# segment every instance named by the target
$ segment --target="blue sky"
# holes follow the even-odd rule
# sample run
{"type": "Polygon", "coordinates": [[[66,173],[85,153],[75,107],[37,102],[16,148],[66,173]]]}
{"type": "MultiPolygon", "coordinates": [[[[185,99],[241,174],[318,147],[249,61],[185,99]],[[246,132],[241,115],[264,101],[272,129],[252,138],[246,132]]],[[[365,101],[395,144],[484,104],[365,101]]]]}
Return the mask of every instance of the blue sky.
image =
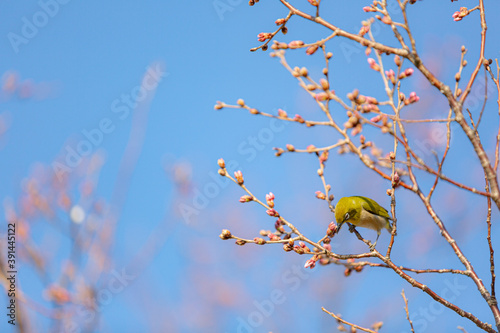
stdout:
{"type": "MultiPolygon", "coordinates": [[[[247,185],[259,195],[274,191],[282,212],[313,238],[321,237],[332,217],[325,204],[313,198],[322,185],[316,175],[317,161],[309,155],[289,154],[275,159],[272,148],[291,143],[299,147],[328,145],[338,141],[331,131],[321,128],[306,129],[295,124],[285,124],[232,109],[214,111],[213,106],[218,99],[234,105],[238,98],[263,111],[276,113],[278,108],[316,120],[324,120],[321,112],[269,52],[248,52],[257,44],[257,34],[275,29],[274,21],[288,13],[278,1],[262,1],[252,7],[239,0],[118,2],[39,1],[1,2],[0,50],[2,75],[16,75],[20,87],[32,91],[28,98],[2,93],[0,113],[9,127],[0,138],[0,185],[0,196],[4,202],[16,202],[22,194],[22,183],[42,165],[50,169],[55,161],[61,161],[85,139],[85,133],[103,132],[89,150],[104,160],[94,194],[105,201],[121,202],[112,252],[113,265],[99,282],[101,292],[123,267],[129,267],[134,278],[100,310],[99,331],[170,331],[244,332],[242,321],[253,319],[260,322],[252,331],[335,331],[336,323],[319,309],[323,306],[365,326],[382,319],[390,332],[409,332],[399,294],[404,287],[422,332],[453,330],[458,324],[473,332],[474,326],[448,310],[434,309],[430,298],[409,286],[391,272],[373,269],[345,278],[341,267],[327,266],[304,272],[301,268],[307,258],[284,252],[278,247],[237,247],[218,238],[221,229],[226,227],[252,239],[260,229],[272,229],[272,223],[258,206],[237,203],[242,190],[217,177],[217,158],[231,160],[243,171],[247,185]],[[137,93],[149,67],[164,73],[143,103],[147,116],[140,127],[145,135],[129,143],[138,145],[132,170],[119,170],[134,122],[140,123],[135,108],[125,106],[124,97],[137,93]],[[195,208],[196,212],[186,219],[179,211],[183,204],[195,208]],[[153,249],[144,248],[146,244],[160,244],[153,249]]],[[[479,28],[477,14],[455,23],[450,16],[459,9],[460,3],[421,1],[410,8],[409,18],[424,62],[446,83],[453,86],[463,43],[469,49],[466,76],[477,61],[479,28]]],[[[420,203],[409,193],[399,190],[398,212],[401,223],[394,259],[414,267],[462,267],[439,235],[420,203]]],[[[440,214],[489,286],[484,228],[470,224],[484,222],[484,201],[443,183],[434,198],[440,214]]],[[[327,47],[333,53],[332,86],[340,97],[358,87],[362,93],[382,98],[384,92],[375,73],[369,70],[363,50],[349,42],[334,39],[327,47]]],[[[332,156],[326,172],[336,197],[357,194],[370,196],[389,208],[389,200],[384,191],[391,185],[365,170],[353,156],[332,156]]],[[[472,283],[450,277],[417,276],[440,292],[450,294],[459,305],[480,314],[480,320],[493,321],[472,283]]],[[[452,149],[444,173],[482,189],[483,185],[477,160],[463,157],[473,151],[458,127],[454,126],[452,144],[462,148],[452,149]]],[[[446,118],[447,104],[417,73],[403,88],[406,94],[416,90],[422,100],[404,112],[410,117],[446,118]]],[[[347,30],[357,32],[361,21],[371,16],[360,9],[369,2],[345,2],[325,3],[321,15],[347,30]]],[[[287,42],[296,39],[312,42],[328,36],[327,30],[295,17],[286,36],[278,35],[278,40],[287,42]]],[[[488,12],[488,57],[499,57],[499,2],[485,1],[488,12]]],[[[480,129],[488,152],[493,152],[497,115],[492,92],[480,129]]],[[[299,51],[287,54],[291,66],[306,66],[317,78],[323,66],[319,54],[308,57],[299,51]]],[[[29,267],[19,273],[20,282],[36,301],[48,304],[42,297],[42,286],[29,267]]],[[[424,149],[429,147],[442,154],[444,147],[416,125],[408,135],[424,149]]],[[[67,240],[46,251],[56,251],[50,277],[56,280],[69,247],[67,240]]],[[[341,252],[364,250],[344,229],[334,247],[341,252]]],[[[34,241],[42,245],[55,230],[41,220],[32,226],[34,241]]],[[[392,141],[372,129],[363,133],[390,148],[392,141]]],[[[70,170],[76,198],[83,179],[77,168],[70,170]]],[[[380,30],[376,38],[391,45],[397,45],[390,31],[380,30]]],[[[477,116],[481,99],[481,90],[471,96],[471,112],[477,116]]],[[[40,326],[49,328],[52,322],[30,311],[40,326]]],[[[343,123],[346,114],[338,108],[335,116],[343,123]]],[[[433,181],[429,177],[421,183],[428,188],[433,181]]],[[[387,244],[388,236],[383,234],[381,244],[387,244]]],[[[301,8],[311,9],[305,0],[301,8]]],[[[434,161],[429,153],[425,161],[434,161]]]]}

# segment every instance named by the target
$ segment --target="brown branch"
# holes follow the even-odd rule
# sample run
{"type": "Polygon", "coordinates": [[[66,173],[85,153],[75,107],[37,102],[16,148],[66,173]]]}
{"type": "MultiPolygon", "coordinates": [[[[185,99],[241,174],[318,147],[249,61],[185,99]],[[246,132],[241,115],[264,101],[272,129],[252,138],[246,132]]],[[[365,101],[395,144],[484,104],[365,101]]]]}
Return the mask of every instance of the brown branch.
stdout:
{"type": "Polygon", "coordinates": [[[365,332],[376,333],[378,332],[371,330],[367,328],[364,328],[355,324],[349,322],[343,319],[338,315],[333,314],[335,313],[330,312],[323,307],[322,306],[322,310],[333,317],[334,318],[339,322],[350,326],[365,332]]]}
{"type": "Polygon", "coordinates": [[[411,328],[411,332],[414,333],[415,333],[412,320],[410,318],[408,306],[408,302],[403,289],[401,293],[402,296],[404,300],[405,305],[404,308],[406,313],[406,317],[409,323],[411,328]]]}

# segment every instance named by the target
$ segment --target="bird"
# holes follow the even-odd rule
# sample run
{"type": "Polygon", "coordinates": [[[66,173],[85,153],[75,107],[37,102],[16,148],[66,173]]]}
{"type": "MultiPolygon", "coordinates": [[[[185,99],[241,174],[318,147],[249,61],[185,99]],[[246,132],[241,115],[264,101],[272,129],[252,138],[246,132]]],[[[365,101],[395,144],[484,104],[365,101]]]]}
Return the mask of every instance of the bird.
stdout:
{"type": "Polygon", "coordinates": [[[355,226],[364,227],[377,231],[377,237],[375,243],[371,245],[370,250],[374,250],[382,229],[386,229],[391,233],[393,217],[392,219],[387,210],[372,199],[361,196],[342,197],[337,203],[335,209],[335,217],[337,224],[337,234],[340,230],[341,226],[345,223],[349,223],[355,226]]]}

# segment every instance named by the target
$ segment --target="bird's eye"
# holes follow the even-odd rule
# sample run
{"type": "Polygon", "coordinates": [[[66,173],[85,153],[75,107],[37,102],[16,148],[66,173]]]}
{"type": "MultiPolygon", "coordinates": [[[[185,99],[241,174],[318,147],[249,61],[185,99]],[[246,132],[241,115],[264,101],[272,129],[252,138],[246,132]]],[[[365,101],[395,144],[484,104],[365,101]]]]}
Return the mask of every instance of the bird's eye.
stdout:
{"type": "Polygon", "coordinates": [[[347,221],[348,220],[350,216],[349,217],[349,213],[346,213],[344,216],[344,221],[347,221]]]}

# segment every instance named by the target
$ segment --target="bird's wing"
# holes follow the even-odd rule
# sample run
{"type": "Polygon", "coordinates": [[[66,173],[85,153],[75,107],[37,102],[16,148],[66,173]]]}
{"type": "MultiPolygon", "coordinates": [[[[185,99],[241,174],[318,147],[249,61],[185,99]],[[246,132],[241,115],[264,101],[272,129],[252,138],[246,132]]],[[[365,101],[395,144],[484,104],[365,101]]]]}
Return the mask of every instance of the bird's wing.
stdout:
{"type": "Polygon", "coordinates": [[[362,205],[361,205],[363,209],[375,215],[383,217],[392,220],[387,210],[381,206],[376,202],[373,200],[369,198],[363,197],[359,197],[363,199],[362,201],[362,205]]]}

